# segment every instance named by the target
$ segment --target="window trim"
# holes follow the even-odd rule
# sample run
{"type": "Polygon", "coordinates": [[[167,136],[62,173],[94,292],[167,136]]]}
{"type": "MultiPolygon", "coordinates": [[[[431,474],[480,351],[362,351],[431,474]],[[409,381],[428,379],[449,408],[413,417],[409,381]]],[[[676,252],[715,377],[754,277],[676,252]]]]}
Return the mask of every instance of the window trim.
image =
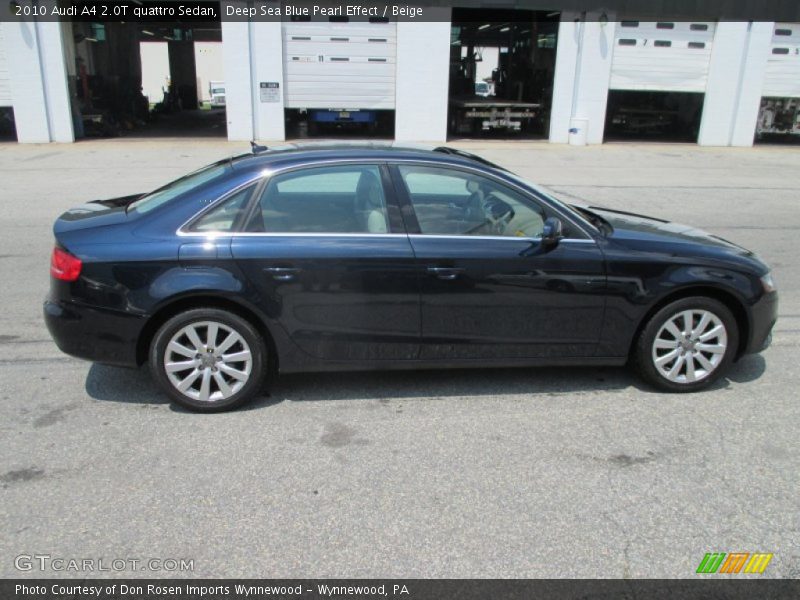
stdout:
{"type": "Polygon", "coordinates": [[[409,237],[453,239],[484,239],[523,240],[533,242],[540,242],[542,237],[536,237],[451,234],[422,234],[413,206],[409,192],[400,172],[399,166],[407,166],[460,171],[474,174],[490,180],[502,187],[509,188],[518,194],[539,204],[547,212],[552,213],[573,227],[576,232],[584,236],[564,238],[560,241],[569,241],[581,243],[596,243],[595,238],[575,219],[537,193],[519,185],[496,176],[492,172],[487,172],[464,165],[457,165],[416,159],[404,160],[400,159],[389,162],[389,166],[398,200],[409,237]]]}
{"type": "MultiPolygon", "coordinates": [[[[342,159],[313,160],[276,168],[268,165],[252,179],[241,186],[261,179],[250,201],[251,207],[270,178],[276,175],[298,169],[349,164],[374,164],[380,166],[383,177],[384,190],[389,211],[391,232],[380,234],[346,233],[303,233],[247,232],[237,231],[222,235],[218,233],[187,232],[183,230],[184,225],[202,213],[194,215],[176,230],[178,237],[200,237],[208,239],[219,237],[353,237],[374,239],[400,236],[411,237],[420,234],[407,230],[403,214],[408,200],[397,189],[395,179],[396,167],[401,164],[447,168],[471,172],[497,181],[501,184],[513,188],[523,195],[532,197],[546,206],[559,217],[575,227],[577,231],[583,234],[584,238],[564,238],[559,242],[596,244],[599,233],[591,224],[578,214],[574,214],[567,208],[568,213],[536,190],[502,178],[491,172],[468,165],[444,163],[438,160],[414,158],[410,159],[398,158],[390,159],[342,159]],[[394,218],[400,219],[396,231],[394,218]]],[[[541,238],[532,238],[501,236],[483,236],[492,239],[537,241],[541,238]]],[[[458,235],[449,237],[481,239],[481,236],[469,236],[458,235]]],[[[217,202],[213,202],[206,210],[210,210],[217,202]]],[[[236,191],[232,190],[225,197],[236,191]]],[[[435,234],[429,234],[425,237],[430,237],[435,234]]]]}

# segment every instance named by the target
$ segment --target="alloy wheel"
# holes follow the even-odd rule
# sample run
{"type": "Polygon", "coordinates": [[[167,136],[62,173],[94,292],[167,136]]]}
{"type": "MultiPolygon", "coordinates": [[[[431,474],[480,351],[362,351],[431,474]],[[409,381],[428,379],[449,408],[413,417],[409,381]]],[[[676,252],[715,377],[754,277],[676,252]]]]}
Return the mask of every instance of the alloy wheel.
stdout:
{"type": "Polygon", "coordinates": [[[230,326],[216,321],[199,321],[187,325],[174,334],[167,345],[163,361],[163,367],[170,383],[183,395],[193,400],[211,403],[228,399],[242,389],[251,376],[253,361],[251,350],[244,337],[230,326]]]}
{"type": "Polygon", "coordinates": [[[661,327],[655,337],[652,348],[652,360],[660,375],[671,382],[683,384],[695,383],[704,379],[713,373],[724,359],[728,346],[728,335],[724,324],[718,316],[707,310],[683,310],[670,317],[661,327]]]}

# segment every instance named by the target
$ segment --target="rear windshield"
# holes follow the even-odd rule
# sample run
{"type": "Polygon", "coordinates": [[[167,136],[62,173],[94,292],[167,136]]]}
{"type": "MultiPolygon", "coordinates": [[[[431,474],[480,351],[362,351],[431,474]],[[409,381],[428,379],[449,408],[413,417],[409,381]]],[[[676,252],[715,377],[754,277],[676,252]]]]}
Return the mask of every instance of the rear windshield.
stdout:
{"type": "Polygon", "coordinates": [[[179,196],[220,177],[229,170],[228,161],[222,163],[216,163],[189,174],[162,187],[132,203],[128,207],[128,212],[133,212],[141,214],[146,213],[169,202],[179,196]]]}

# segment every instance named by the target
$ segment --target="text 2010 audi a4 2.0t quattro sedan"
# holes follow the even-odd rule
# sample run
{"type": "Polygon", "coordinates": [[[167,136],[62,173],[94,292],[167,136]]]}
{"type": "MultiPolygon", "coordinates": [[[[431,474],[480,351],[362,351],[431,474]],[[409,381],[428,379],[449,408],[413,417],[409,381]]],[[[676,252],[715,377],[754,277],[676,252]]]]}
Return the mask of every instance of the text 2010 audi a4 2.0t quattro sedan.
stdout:
{"type": "Polygon", "coordinates": [[[777,311],[777,297],[768,267],[749,251],[703,231],[657,219],[609,210],[565,205],[528,182],[476,156],[448,148],[428,150],[367,145],[262,149],[203,168],[147,195],[89,203],[65,213],[55,222],[50,293],[43,309],[49,330],[63,352],[102,363],[135,366],[148,362],[159,384],[173,401],[197,411],[232,409],[258,393],[268,373],[433,367],[585,365],[621,365],[630,361],[645,380],[661,390],[684,392],[702,389],[723,375],[735,359],[768,346],[777,311]]]}

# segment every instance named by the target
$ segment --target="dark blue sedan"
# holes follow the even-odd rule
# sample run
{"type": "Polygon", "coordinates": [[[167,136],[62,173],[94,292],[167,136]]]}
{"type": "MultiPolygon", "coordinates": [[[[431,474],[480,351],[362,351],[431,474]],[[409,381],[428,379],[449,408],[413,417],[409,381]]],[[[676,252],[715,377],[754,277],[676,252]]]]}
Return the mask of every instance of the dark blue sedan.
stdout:
{"type": "Polygon", "coordinates": [[[777,296],[768,268],[752,252],[697,229],[639,215],[563,204],[533,185],[479,157],[448,148],[426,150],[364,144],[357,146],[254,148],[253,152],[208,166],[147,195],[92,202],[63,214],[55,223],[51,291],[43,309],[47,325],[58,346],[68,354],[103,363],[134,366],[148,362],[163,391],[175,401],[194,410],[215,411],[235,407],[257,394],[269,374],[306,371],[464,367],[632,364],[649,383],[662,390],[682,392],[702,389],[721,377],[738,357],[767,347],[777,311],[777,296]]]}

